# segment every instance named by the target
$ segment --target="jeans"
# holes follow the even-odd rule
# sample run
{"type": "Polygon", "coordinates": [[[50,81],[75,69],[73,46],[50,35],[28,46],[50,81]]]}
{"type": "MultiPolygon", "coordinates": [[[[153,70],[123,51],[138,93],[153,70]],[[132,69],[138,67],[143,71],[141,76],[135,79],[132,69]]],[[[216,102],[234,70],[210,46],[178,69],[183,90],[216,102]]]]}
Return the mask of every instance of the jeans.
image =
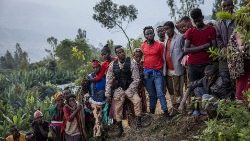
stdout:
{"type": "Polygon", "coordinates": [[[145,79],[144,77],[145,85],[146,89],[149,95],[150,103],[150,109],[155,109],[156,107],[157,101],[157,97],[160,100],[161,108],[164,111],[162,112],[166,112],[168,111],[167,106],[167,104],[164,91],[164,86],[165,88],[163,73],[161,71],[157,70],[148,69],[144,69],[144,73],[145,79]]]}

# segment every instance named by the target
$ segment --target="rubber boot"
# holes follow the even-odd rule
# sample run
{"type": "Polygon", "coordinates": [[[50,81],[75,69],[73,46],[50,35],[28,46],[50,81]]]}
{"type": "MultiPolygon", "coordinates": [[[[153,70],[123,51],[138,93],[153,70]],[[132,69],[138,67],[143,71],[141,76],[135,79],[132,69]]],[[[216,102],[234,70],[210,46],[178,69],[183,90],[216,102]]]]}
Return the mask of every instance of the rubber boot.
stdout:
{"type": "Polygon", "coordinates": [[[120,138],[122,135],[124,131],[123,129],[122,122],[123,121],[119,121],[118,123],[117,121],[118,129],[118,137],[120,138]]]}

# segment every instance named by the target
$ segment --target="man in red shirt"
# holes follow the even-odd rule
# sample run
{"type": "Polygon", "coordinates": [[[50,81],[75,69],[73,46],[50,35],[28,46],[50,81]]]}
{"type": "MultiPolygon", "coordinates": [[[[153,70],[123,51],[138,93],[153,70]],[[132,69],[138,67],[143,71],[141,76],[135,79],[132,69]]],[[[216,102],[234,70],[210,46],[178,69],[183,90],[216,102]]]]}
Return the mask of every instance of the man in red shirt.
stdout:
{"type": "Polygon", "coordinates": [[[209,54],[207,53],[207,49],[212,46],[216,47],[215,37],[216,39],[216,33],[215,28],[209,25],[205,25],[203,21],[204,17],[202,14],[201,9],[197,8],[196,8],[192,10],[190,14],[194,24],[195,24],[195,27],[188,29],[185,34],[185,39],[184,52],[189,55],[188,56],[187,64],[188,66],[188,72],[189,80],[190,82],[201,79],[204,75],[204,70],[207,65],[211,63],[211,59],[209,58],[209,54]]]}
{"type": "Polygon", "coordinates": [[[157,97],[160,101],[161,107],[166,117],[169,118],[169,113],[167,108],[167,104],[164,92],[164,81],[162,69],[163,67],[163,52],[164,48],[163,44],[158,42],[154,40],[154,36],[155,36],[153,27],[151,26],[146,26],[143,31],[146,41],[142,42],[141,49],[144,55],[144,74],[145,86],[148,92],[150,100],[150,111],[153,115],[155,112],[156,105],[157,101],[157,97]]]}

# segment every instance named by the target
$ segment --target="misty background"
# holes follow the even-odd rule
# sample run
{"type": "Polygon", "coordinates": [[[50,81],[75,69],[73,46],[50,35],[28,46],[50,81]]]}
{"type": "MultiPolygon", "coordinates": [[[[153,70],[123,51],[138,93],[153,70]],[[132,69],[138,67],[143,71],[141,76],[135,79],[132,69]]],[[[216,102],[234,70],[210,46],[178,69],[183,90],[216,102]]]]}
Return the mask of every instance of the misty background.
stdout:
{"type": "MultiPolygon", "coordinates": [[[[102,28],[100,24],[92,19],[94,5],[99,1],[97,0],[0,0],[0,56],[4,55],[7,50],[14,52],[16,43],[20,43],[21,47],[28,53],[31,62],[39,61],[46,55],[45,48],[50,48],[50,45],[46,42],[47,38],[53,36],[60,41],[66,38],[70,39],[74,39],[79,28],[81,28],[87,31],[87,39],[88,43],[96,47],[100,47],[105,44],[107,40],[112,39],[116,45],[117,44],[126,45],[127,41],[123,33],[115,29],[109,30],[102,28]]],[[[114,3],[128,5],[133,4],[138,10],[138,18],[133,22],[128,25],[126,29],[127,33],[130,38],[136,38],[142,35],[142,28],[149,25],[153,26],[172,19],[169,15],[170,11],[165,0],[113,0],[114,3]]],[[[205,4],[200,6],[203,12],[203,14],[207,16],[212,14],[212,6],[215,0],[205,0],[205,4]]]]}

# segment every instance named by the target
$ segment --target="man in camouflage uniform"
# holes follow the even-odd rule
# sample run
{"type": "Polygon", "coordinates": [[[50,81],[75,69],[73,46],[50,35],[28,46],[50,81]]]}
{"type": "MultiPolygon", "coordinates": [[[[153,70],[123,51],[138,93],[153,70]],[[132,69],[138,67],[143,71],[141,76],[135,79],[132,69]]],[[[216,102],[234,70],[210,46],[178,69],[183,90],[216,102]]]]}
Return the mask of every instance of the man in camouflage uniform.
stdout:
{"type": "Polygon", "coordinates": [[[138,92],[138,87],[140,80],[139,72],[138,68],[136,64],[133,60],[128,57],[126,57],[123,47],[119,45],[115,47],[115,52],[118,58],[118,59],[114,61],[111,63],[107,72],[106,79],[106,86],[105,95],[107,98],[107,100],[109,100],[111,96],[111,89],[114,93],[113,94],[113,99],[115,103],[115,119],[117,122],[119,130],[118,136],[121,136],[123,132],[122,121],[122,115],[124,102],[125,98],[128,98],[133,104],[136,118],[137,122],[137,126],[141,126],[141,100],[137,92],[138,92]]]}

